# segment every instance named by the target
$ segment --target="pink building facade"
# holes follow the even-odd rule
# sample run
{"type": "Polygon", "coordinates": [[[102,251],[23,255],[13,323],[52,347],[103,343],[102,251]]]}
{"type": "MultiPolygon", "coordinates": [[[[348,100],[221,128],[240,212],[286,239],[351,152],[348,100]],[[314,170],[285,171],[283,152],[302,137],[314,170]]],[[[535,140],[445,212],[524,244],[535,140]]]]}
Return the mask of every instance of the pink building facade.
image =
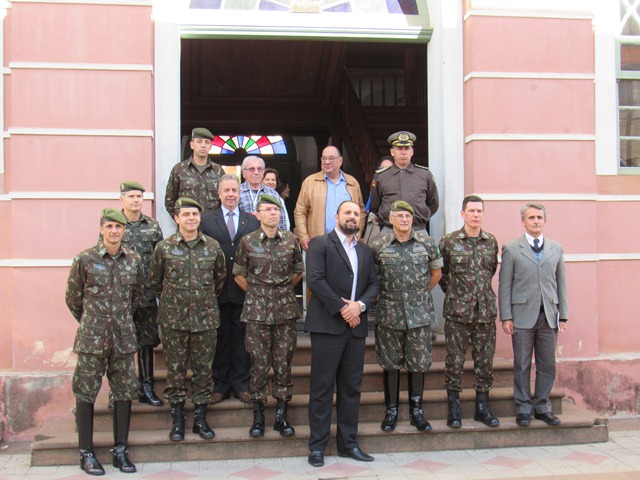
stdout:
{"type": "MultiPolygon", "coordinates": [[[[633,106],[623,102],[619,82],[634,82],[634,68],[619,60],[626,44],[633,53],[634,35],[616,2],[565,0],[426,0],[417,3],[418,15],[393,14],[382,10],[357,15],[359,3],[352,0],[350,11],[322,12],[323,0],[317,0],[318,12],[296,13],[296,1],[285,11],[261,12],[259,7],[240,16],[231,9],[194,10],[184,2],[92,0],[0,1],[3,75],[0,94],[4,147],[0,152],[0,400],[4,441],[33,439],[46,419],[68,413],[73,403],[69,385],[75,361],[71,348],[77,325],[63,303],[66,278],[73,255],[97,241],[99,209],[118,205],[117,184],[132,178],[147,186],[145,213],[156,215],[168,235],[173,224],[162,206],[167,177],[180,152],[180,39],[197,35],[240,38],[270,34],[294,38],[428,41],[429,159],[441,192],[441,210],[432,221],[432,233],[435,238],[460,226],[460,201],[465,194],[477,193],[486,200],[486,229],[495,234],[501,244],[522,234],[518,211],[528,200],[546,204],[549,218],[545,234],[564,245],[569,281],[570,324],[558,344],[558,385],[578,403],[601,415],[639,414],[640,353],[638,276],[640,224],[635,221],[640,209],[640,165],[630,152],[635,148],[633,106]]],[[[510,340],[499,332],[497,356],[511,358],[510,340]]]]}

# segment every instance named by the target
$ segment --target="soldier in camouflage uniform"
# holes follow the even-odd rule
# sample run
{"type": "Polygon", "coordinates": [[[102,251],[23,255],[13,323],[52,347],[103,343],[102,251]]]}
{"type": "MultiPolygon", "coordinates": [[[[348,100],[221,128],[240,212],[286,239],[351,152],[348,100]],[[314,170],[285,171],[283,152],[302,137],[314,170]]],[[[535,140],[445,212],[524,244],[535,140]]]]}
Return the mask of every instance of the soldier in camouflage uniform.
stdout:
{"type": "Polygon", "coordinates": [[[425,233],[412,230],[414,208],[408,203],[399,199],[391,204],[389,220],[394,230],[374,241],[371,247],[375,262],[379,269],[380,295],[376,318],[376,351],[377,361],[384,370],[383,375],[386,409],[385,417],[381,424],[382,431],[391,431],[395,429],[398,417],[400,369],[405,368],[408,374],[408,387],[410,411],[410,423],[421,431],[431,431],[431,426],[424,416],[422,405],[425,374],[431,366],[431,324],[436,318],[430,289],[434,288],[441,276],[442,259],[435,241],[425,233]]]}
{"type": "Polygon", "coordinates": [[[217,192],[220,178],[224,173],[223,168],[209,159],[209,154],[214,136],[210,131],[204,128],[195,128],[192,132],[192,138],[190,145],[193,150],[193,156],[177,164],[172,169],[167,185],[165,200],[165,207],[170,214],[175,214],[173,208],[179,197],[186,197],[195,200],[202,206],[204,213],[214,210],[220,206],[220,200],[217,192]]]}
{"type": "Polygon", "coordinates": [[[140,256],[135,252],[121,245],[127,221],[123,214],[115,209],[107,208],[102,211],[99,230],[101,238],[97,245],[81,252],[74,258],[69,274],[65,298],[67,306],[80,325],[75,338],[74,352],[79,356],[71,386],[76,399],[76,416],[80,453],[80,468],[90,475],[103,475],[105,471],[93,452],[93,428],[94,404],[102,383],[102,377],[107,374],[114,401],[114,434],[113,465],[126,473],[136,472],[136,467],[129,461],[127,448],[131,407],[131,401],[138,392],[134,356],[137,349],[133,314],[142,299],[144,280],[144,272],[140,256]]]}
{"type": "Polygon", "coordinates": [[[448,234],[441,239],[439,246],[444,260],[443,275],[439,283],[445,295],[443,311],[445,322],[445,333],[447,353],[445,368],[445,386],[448,396],[448,412],[447,425],[452,428],[461,428],[460,402],[461,382],[467,348],[471,342],[474,367],[474,388],[476,392],[476,405],[474,419],[492,427],[499,426],[499,420],[493,416],[488,404],[488,393],[491,388],[493,379],[493,361],[496,339],[496,297],[491,284],[498,262],[498,243],[493,235],[481,229],[484,212],[484,201],[474,194],[463,198],[461,215],[464,221],[464,227],[448,234]]]}
{"type": "Polygon", "coordinates": [[[153,350],[160,342],[156,318],[158,310],[155,296],[148,286],[148,275],[151,255],[155,247],[163,238],[162,231],[157,221],[142,213],[144,187],[139,182],[129,181],[120,184],[120,201],[123,206],[122,212],[127,220],[127,226],[121,243],[126,247],[137,252],[141,257],[145,274],[144,295],[140,306],[134,313],[133,319],[136,327],[136,333],[138,348],[138,370],[141,389],[138,401],[154,406],[162,406],[163,402],[156,395],[153,388],[153,350]]]}
{"type": "Polygon", "coordinates": [[[241,238],[237,252],[233,272],[235,281],[246,293],[241,321],[247,323],[245,342],[251,361],[249,388],[253,408],[254,420],[249,432],[251,437],[263,437],[265,428],[264,405],[267,399],[267,383],[269,369],[273,368],[273,396],[277,401],[276,417],[274,427],[283,436],[295,435],[294,429],[287,420],[287,405],[292,396],[291,363],[296,344],[296,319],[301,316],[301,311],[295,296],[294,287],[302,278],[304,267],[300,245],[294,233],[278,229],[282,207],[276,197],[264,194],[258,198],[257,217],[261,224],[261,228],[241,238]]]}
{"type": "Polygon", "coordinates": [[[192,399],[195,405],[193,431],[204,439],[212,439],[215,435],[206,418],[207,408],[213,389],[212,364],[216,348],[217,331],[220,321],[217,297],[222,290],[226,277],[225,257],[217,241],[199,232],[202,207],[193,199],[181,198],[176,201],[174,219],[178,226],[178,232],[158,244],[152,255],[149,277],[150,287],[156,296],[160,298],[158,322],[160,326],[167,367],[167,386],[164,396],[171,405],[172,425],[169,437],[172,441],[183,441],[185,429],[185,413],[184,408],[187,392],[187,371],[189,359],[191,360],[192,380],[192,399]]]}

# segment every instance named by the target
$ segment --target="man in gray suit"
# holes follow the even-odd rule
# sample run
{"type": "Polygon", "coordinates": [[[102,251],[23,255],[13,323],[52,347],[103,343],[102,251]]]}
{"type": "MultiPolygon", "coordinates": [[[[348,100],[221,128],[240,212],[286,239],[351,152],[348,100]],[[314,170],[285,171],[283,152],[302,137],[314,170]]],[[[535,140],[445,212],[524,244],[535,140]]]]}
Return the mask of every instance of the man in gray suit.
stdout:
{"type": "Polygon", "coordinates": [[[502,251],[502,264],[499,276],[499,295],[500,315],[504,332],[512,336],[514,355],[514,398],[517,412],[516,421],[519,426],[529,426],[532,410],[536,419],[544,421],[548,425],[560,425],[560,419],[553,415],[549,398],[555,379],[555,352],[558,332],[565,332],[568,316],[566,277],[562,245],[543,236],[543,229],[546,222],[546,210],[542,204],[528,203],[521,210],[521,220],[525,230],[525,235],[504,245],[502,251]],[[535,392],[532,400],[530,381],[532,355],[535,350],[536,366],[535,392]]]}

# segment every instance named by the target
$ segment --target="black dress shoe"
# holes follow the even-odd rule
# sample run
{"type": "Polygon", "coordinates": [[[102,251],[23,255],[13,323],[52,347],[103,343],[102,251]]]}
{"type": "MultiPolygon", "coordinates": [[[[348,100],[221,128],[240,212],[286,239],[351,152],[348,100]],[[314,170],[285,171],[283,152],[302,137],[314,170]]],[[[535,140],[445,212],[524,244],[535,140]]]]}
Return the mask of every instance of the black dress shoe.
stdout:
{"type": "Polygon", "coordinates": [[[362,451],[359,447],[355,447],[348,450],[339,450],[337,454],[341,457],[346,457],[351,458],[358,461],[366,462],[370,462],[374,460],[374,457],[371,456],[362,451]]]}
{"type": "Polygon", "coordinates": [[[530,416],[529,414],[519,413],[516,417],[516,424],[522,427],[528,427],[530,424],[530,416]]]}
{"type": "Polygon", "coordinates": [[[308,457],[308,463],[314,467],[320,467],[324,466],[324,456],[322,451],[311,451],[308,457]]]}
{"type": "Polygon", "coordinates": [[[550,426],[556,426],[560,424],[561,423],[560,419],[550,412],[546,412],[544,413],[535,413],[534,418],[538,420],[541,420],[550,426]]]}

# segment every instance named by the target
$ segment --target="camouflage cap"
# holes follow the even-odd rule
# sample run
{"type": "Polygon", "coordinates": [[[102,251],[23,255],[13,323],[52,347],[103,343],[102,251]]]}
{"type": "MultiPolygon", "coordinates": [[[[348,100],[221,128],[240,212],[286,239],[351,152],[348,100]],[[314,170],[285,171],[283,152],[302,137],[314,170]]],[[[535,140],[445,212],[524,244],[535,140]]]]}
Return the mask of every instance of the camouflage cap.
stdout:
{"type": "Polygon", "coordinates": [[[120,184],[120,192],[122,193],[134,190],[139,190],[137,191],[145,192],[145,188],[139,183],[134,181],[127,181],[120,184]]]}
{"type": "Polygon", "coordinates": [[[214,136],[209,130],[205,128],[200,127],[198,128],[194,128],[192,131],[192,138],[204,138],[213,140],[214,136]]]}
{"type": "Polygon", "coordinates": [[[408,212],[412,215],[415,215],[414,210],[412,206],[407,202],[402,200],[397,200],[392,203],[390,210],[393,211],[404,211],[408,212]]]}
{"type": "Polygon", "coordinates": [[[413,145],[417,138],[413,133],[406,131],[399,131],[389,136],[387,140],[390,145],[395,146],[413,146],[413,145]]]}
{"type": "Polygon", "coordinates": [[[277,198],[271,195],[267,194],[261,194],[259,197],[257,204],[259,205],[262,204],[272,204],[281,207],[281,205],[277,198]]]}
{"type": "Polygon", "coordinates": [[[119,210],[112,208],[104,208],[101,212],[101,218],[105,221],[110,221],[119,223],[125,225],[127,224],[127,220],[124,214],[119,210]]]}
{"type": "Polygon", "coordinates": [[[203,207],[196,201],[187,197],[180,197],[175,203],[175,209],[187,208],[191,208],[195,207],[196,208],[201,212],[203,211],[203,207]]]}

